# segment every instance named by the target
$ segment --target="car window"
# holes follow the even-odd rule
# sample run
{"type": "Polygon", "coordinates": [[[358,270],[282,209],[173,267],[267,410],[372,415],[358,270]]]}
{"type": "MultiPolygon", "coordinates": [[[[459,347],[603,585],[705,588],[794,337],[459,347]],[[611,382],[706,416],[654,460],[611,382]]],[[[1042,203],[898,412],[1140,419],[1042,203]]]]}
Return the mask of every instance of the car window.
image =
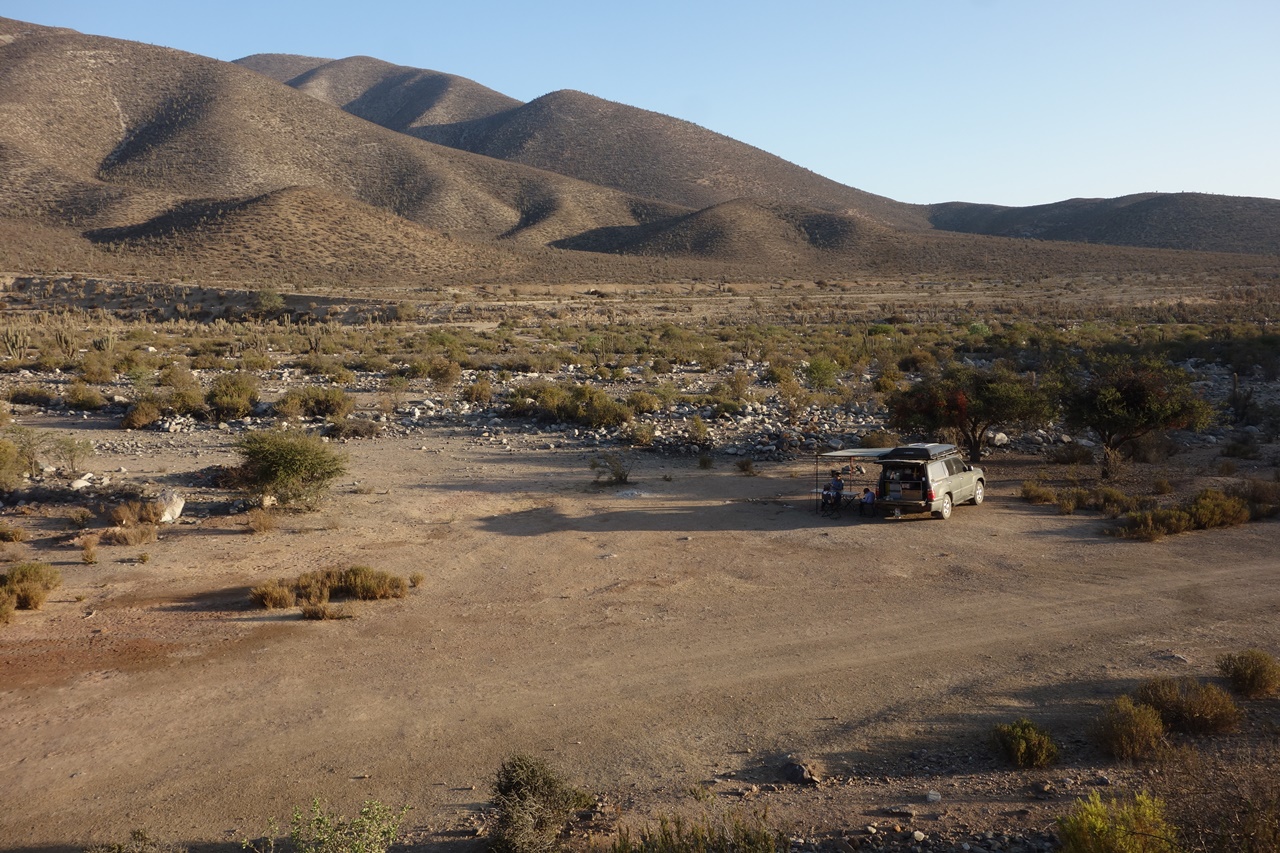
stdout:
{"type": "Polygon", "coordinates": [[[950,457],[944,461],[946,461],[948,471],[952,476],[963,472],[964,468],[962,461],[957,457],[950,457]]]}

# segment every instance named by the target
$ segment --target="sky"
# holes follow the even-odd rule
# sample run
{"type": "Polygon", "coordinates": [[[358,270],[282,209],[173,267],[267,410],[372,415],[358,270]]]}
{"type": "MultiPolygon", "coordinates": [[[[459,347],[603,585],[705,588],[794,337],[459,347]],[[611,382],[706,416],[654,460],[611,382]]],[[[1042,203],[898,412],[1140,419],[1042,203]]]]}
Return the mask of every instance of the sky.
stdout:
{"type": "Polygon", "coordinates": [[[647,0],[643,3],[566,0],[416,0],[412,2],[245,0],[193,3],[182,0],[0,0],[0,16],[170,47],[227,61],[256,53],[291,53],[330,58],[361,55],[465,77],[524,102],[558,89],[570,89],[687,120],[767,151],[837,181],[907,203],[963,201],[1022,206],[1074,198],[1185,191],[1280,198],[1280,3],[1275,0],[743,0],[647,0]]]}

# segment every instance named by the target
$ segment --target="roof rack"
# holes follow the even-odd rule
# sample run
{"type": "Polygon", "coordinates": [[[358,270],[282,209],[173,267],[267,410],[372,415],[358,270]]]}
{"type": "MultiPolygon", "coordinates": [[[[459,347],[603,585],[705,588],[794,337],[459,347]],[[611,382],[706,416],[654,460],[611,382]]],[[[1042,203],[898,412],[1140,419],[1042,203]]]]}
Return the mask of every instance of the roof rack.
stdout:
{"type": "Polygon", "coordinates": [[[930,443],[916,443],[896,447],[891,449],[877,460],[882,462],[898,460],[911,461],[930,461],[959,453],[958,448],[952,444],[930,443]]]}

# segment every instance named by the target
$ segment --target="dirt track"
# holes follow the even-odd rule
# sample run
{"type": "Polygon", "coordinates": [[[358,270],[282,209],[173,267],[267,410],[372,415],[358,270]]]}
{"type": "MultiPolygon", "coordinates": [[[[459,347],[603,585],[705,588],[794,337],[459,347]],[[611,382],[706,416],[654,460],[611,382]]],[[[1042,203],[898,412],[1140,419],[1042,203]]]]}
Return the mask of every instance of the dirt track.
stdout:
{"type": "MultiPolygon", "coordinates": [[[[415,806],[408,825],[422,842],[448,842],[446,831],[468,825],[497,762],[515,750],[545,755],[577,782],[640,814],[688,800],[689,787],[719,776],[721,785],[770,781],[787,755],[804,758],[851,783],[812,798],[780,797],[775,812],[810,827],[834,820],[860,827],[876,809],[926,783],[901,770],[905,755],[948,755],[955,773],[993,724],[1025,713],[1064,734],[1071,774],[1085,774],[1097,759],[1080,737],[1097,704],[1153,674],[1210,674],[1215,654],[1248,646],[1280,649],[1280,593],[1275,522],[1138,544],[1102,537],[1097,515],[1062,516],[1014,497],[1028,463],[993,459],[988,503],[958,508],[951,520],[825,520],[811,509],[812,464],[766,466],[760,478],[642,454],[628,486],[595,488],[583,454],[566,450],[515,455],[442,436],[427,440],[350,443],[352,476],[321,513],[288,518],[277,532],[252,536],[236,515],[177,525],[153,546],[102,549],[99,565],[85,567],[72,547],[50,553],[67,581],[39,614],[20,614],[0,635],[0,834],[5,849],[36,849],[123,839],[134,826],[183,842],[239,840],[318,796],[350,812],[368,797],[415,806]],[[358,605],[355,619],[319,624],[248,608],[247,587],[265,579],[354,562],[427,578],[407,599],[358,605]],[[146,550],[148,563],[120,562],[146,550]]],[[[223,454],[101,461],[144,480],[221,461],[223,454]]],[[[997,812],[949,790],[945,810],[920,821],[974,820],[997,812]]]]}

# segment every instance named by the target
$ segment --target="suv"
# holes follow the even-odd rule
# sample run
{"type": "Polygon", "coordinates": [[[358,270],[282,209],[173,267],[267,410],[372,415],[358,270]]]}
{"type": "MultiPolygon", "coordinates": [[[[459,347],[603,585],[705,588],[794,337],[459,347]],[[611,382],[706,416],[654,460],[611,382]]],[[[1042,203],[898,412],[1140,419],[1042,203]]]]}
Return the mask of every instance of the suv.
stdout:
{"type": "Polygon", "coordinates": [[[877,503],[887,515],[900,516],[903,512],[916,513],[930,512],[937,518],[948,519],[955,504],[967,501],[975,505],[981,504],[984,498],[985,483],[982,469],[965,462],[959,450],[952,444],[911,444],[891,449],[876,460],[882,467],[877,490],[877,503]]]}

